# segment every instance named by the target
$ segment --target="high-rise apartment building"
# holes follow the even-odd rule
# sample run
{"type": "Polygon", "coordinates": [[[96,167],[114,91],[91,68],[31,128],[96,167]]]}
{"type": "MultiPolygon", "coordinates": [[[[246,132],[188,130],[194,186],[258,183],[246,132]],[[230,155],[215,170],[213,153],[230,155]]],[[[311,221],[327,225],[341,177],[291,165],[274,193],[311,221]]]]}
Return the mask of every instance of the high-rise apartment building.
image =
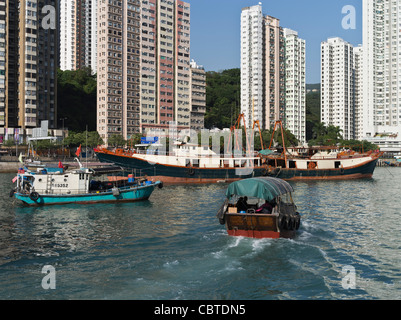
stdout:
{"type": "Polygon", "coordinates": [[[364,109],[363,100],[363,73],[364,69],[363,62],[363,46],[353,47],[354,59],[354,88],[353,86],[354,92],[354,135],[355,139],[359,140],[363,140],[364,136],[363,135],[363,107],[364,109]]]}
{"type": "Polygon", "coordinates": [[[285,124],[285,78],[286,74],[285,67],[285,44],[283,28],[279,25],[279,19],[265,15],[263,22],[264,40],[263,52],[264,56],[264,85],[265,103],[264,126],[266,130],[274,127],[275,121],[282,120],[285,124]]]}
{"type": "Polygon", "coordinates": [[[305,41],[299,38],[297,32],[287,29],[287,36],[281,26],[279,19],[263,14],[261,2],[255,6],[243,8],[241,15],[241,111],[244,115],[248,127],[253,127],[254,122],[258,121],[263,129],[271,129],[277,120],[282,120],[286,128],[292,131],[300,142],[305,142],[305,60],[305,41]],[[285,52],[288,46],[288,53],[285,52]]]}
{"type": "Polygon", "coordinates": [[[168,130],[170,123],[174,123],[178,130],[189,129],[191,124],[191,97],[190,41],[190,5],[180,0],[173,1],[161,0],[142,0],[141,33],[141,126],[142,133],[151,130],[156,133],[164,134],[168,130]]]}
{"type": "Polygon", "coordinates": [[[401,2],[398,0],[363,0],[363,100],[364,107],[363,122],[363,136],[369,138],[380,137],[387,137],[382,141],[377,141],[378,144],[397,145],[399,149],[401,146],[401,34],[400,30],[401,12],[401,2]]]}
{"type": "Polygon", "coordinates": [[[306,142],[306,93],[305,58],[306,54],[305,45],[305,40],[298,37],[298,33],[290,29],[284,28],[285,48],[285,105],[286,129],[290,130],[295,136],[299,142],[304,143],[306,142]]]}
{"type": "Polygon", "coordinates": [[[255,121],[259,121],[260,125],[265,129],[270,129],[276,120],[280,119],[284,120],[284,83],[285,79],[284,62],[284,41],[283,30],[279,24],[279,20],[273,17],[263,15],[261,2],[255,6],[243,8],[241,15],[241,112],[244,114],[247,126],[252,127],[255,121]]]}
{"type": "Polygon", "coordinates": [[[58,5],[56,0],[49,1],[37,0],[21,1],[0,1],[0,135],[6,136],[18,132],[19,136],[30,134],[32,128],[40,126],[41,120],[49,120],[49,128],[57,128],[57,78],[56,74],[58,57],[57,46],[58,40],[56,28],[46,23],[49,20],[57,20],[54,16],[55,10],[48,11],[44,6],[50,6],[55,9],[58,5]],[[46,22],[41,22],[45,18],[46,22]]]}
{"type": "Polygon", "coordinates": [[[253,128],[253,121],[259,121],[262,127],[266,129],[265,120],[265,108],[264,104],[265,94],[263,90],[264,73],[264,39],[262,6],[259,2],[259,5],[243,8],[241,15],[241,111],[244,115],[247,126],[253,128]]]}
{"type": "Polygon", "coordinates": [[[115,1],[100,0],[98,4],[98,32],[97,91],[97,126],[100,136],[106,141],[113,134],[121,135],[127,140],[132,134],[140,132],[140,74],[141,12],[139,0],[115,1]]]}
{"type": "Polygon", "coordinates": [[[340,127],[344,139],[354,139],[354,111],[355,107],[354,100],[354,59],[353,46],[349,43],[340,38],[330,38],[326,41],[322,42],[321,47],[321,122],[327,125],[332,125],[340,127]]]}
{"type": "Polygon", "coordinates": [[[195,61],[191,61],[191,118],[191,129],[196,130],[200,130],[204,129],[204,117],[206,110],[206,73],[203,67],[198,65],[195,61]]]}
{"type": "Polygon", "coordinates": [[[94,74],[97,70],[97,0],[60,0],[59,18],[60,32],[60,68],[63,70],[76,70],[85,67],[90,67],[94,74]]]}
{"type": "Polygon", "coordinates": [[[98,132],[106,141],[111,134],[121,134],[126,140],[133,134],[150,130],[154,133],[160,134],[166,133],[171,123],[175,124],[178,130],[190,128],[191,105],[190,34],[190,5],[178,0],[174,1],[160,0],[130,0],[126,2],[101,0],[98,5],[98,132]]]}

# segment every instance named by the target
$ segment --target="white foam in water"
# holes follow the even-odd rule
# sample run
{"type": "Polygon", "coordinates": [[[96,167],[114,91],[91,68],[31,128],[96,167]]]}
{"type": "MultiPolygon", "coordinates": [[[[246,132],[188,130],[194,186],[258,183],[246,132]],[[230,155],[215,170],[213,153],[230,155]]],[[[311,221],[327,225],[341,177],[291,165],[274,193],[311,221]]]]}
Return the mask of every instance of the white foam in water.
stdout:
{"type": "Polygon", "coordinates": [[[242,239],[245,239],[242,237],[236,237],[233,239],[235,239],[234,243],[231,244],[227,247],[230,248],[238,247],[238,246],[240,243],[242,239]]]}
{"type": "Polygon", "coordinates": [[[272,242],[271,243],[271,239],[258,239],[253,241],[252,244],[253,251],[258,252],[262,250],[268,246],[271,246],[272,242]]]}
{"type": "Polygon", "coordinates": [[[179,261],[178,260],[174,260],[176,261],[168,262],[164,263],[163,266],[166,267],[171,267],[179,264],[179,261]]]}

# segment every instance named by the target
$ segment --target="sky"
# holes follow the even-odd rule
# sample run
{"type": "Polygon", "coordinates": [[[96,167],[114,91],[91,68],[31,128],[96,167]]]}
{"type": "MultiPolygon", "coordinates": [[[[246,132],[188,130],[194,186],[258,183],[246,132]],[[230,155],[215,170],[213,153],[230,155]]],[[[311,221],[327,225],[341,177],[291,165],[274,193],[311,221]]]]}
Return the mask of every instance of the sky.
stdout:
{"type": "MultiPolygon", "coordinates": [[[[281,27],[293,29],[298,32],[299,37],[306,40],[306,84],[320,83],[320,43],[331,37],[339,37],[355,46],[362,44],[362,0],[267,0],[261,1],[263,14],[272,16],[279,19],[281,27]],[[356,29],[344,29],[342,22],[347,15],[342,13],[343,7],[349,5],[354,6],[356,13],[356,29]]],[[[191,56],[199,65],[203,65],[206,71],[218,71],[240,67],[240,19],[242,8],[259,4],[259,0],[185,0],[191,6],[191,56]]]]}

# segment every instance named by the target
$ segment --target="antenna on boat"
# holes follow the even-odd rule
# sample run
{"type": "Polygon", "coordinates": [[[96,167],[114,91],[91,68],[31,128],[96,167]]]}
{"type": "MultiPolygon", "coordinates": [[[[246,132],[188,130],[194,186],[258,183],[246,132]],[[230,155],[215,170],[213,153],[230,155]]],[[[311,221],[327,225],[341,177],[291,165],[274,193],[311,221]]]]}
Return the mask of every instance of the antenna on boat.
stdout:
{"type": "Polygon", "coordinates": [[[88,127],[86,124],[86,151],[85,149],[86,153],[86,169],[88,166],[87,160],[88,152],[88,142],[87,144],[88,136],[88,127]]]}

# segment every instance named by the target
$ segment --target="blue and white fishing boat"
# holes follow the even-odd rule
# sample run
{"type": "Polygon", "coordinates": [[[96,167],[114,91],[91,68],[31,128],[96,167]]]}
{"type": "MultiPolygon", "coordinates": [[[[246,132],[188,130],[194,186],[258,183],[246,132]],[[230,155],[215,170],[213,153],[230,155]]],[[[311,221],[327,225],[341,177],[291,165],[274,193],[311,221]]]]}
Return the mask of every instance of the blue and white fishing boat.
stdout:
{"type": "Polygon", "coordinates": [[[10,195],[28,205],[36,206],[41,205],[52,205],[72,203],[79,203],[83,204],[94,203],[125,202],[132,202],[146,200],[150,197],[156,186],[162,189],[163,185],[160,181],[153,182],[143,178],[138,178],[130,177],[127,179],[120,177],[123,170],[121,167],[111,166],[95,168],[83,168],[80,164],[80,168],[69,171],[65,171],[62,167],[57,170],[48,170],[45,168],[39,168],[35,171],[23,169],[18,170],[18,174],[13,180],[17,184],[15,189],[11,190],[10,195]]]}

